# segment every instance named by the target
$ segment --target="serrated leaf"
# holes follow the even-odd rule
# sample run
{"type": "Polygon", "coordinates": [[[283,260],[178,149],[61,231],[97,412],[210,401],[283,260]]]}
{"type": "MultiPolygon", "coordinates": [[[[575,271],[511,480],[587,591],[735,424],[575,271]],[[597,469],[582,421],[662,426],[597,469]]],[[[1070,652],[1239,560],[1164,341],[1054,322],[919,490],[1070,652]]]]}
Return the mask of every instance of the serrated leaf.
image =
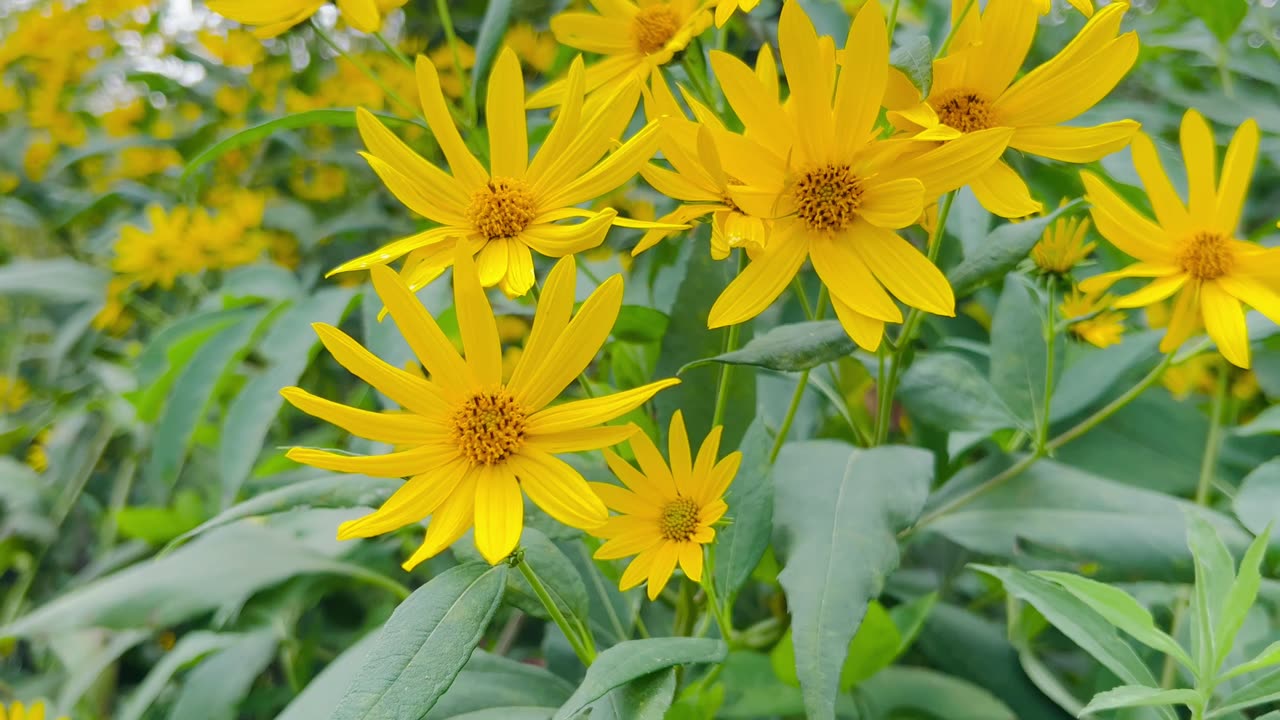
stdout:
{"type": "Polygon", "coordinates": [[[857,348],[837,320],[794,323],[773,328],[764,334],[756,337],[738,350],[691,362],[679,369],[678,374],[692,368],[714,363],[755,366],[777,371],[799,371],[815,367],[848,356],[857,348]]]}
{"type": "Polygon", "coordinates": [[[727,654],[727,647],[722,641],[702,638],[670,637],[625,641],[602,652],[590,666],[581,684],[574,693],[554,715],[554,720],[569,720],[576,717],[590,705],[614,689],[632,681],[660,670],[678,665],[721,662],[727,654]]]}

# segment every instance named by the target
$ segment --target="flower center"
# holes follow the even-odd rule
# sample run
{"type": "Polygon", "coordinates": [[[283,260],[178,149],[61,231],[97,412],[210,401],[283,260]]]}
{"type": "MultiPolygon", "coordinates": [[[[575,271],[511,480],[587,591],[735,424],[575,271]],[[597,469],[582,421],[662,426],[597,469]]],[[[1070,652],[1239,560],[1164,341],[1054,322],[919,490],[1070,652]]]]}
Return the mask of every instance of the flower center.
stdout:
{"type": "Polygon", "coordinates": [[[451,438],[465,458],[478,465],[492,465],[503,461],[519,449],[524,441],[527,414],[505,390],[500,389],[494,392],[480,392],[467,399],[453,415],[453,427],[451,438]]]}
{"type": "Polygon", "coordinates": [[[485,186],[474,193],[466,210],[466,216],[476,230],[488,239],[515,237],[528,226],[538,214],[532,190],[521,180],[509,178],[494,177],[485,186]]]}
{"type": "Polygon", "coordinates": [[[643,8],[633,17],[631,31],[633,42],[636,48],[641,54],[648,55],[663,49],[676,34],[680,26],[680,19],[674,9],[667,5],[661,4],[643,8]]]}
{"type": "Polygon", "coordinates": [[[691,540],[699,524],[699,507],[695,501],[690,498],[681,496],[669,502],[663,507],[659,521],[660,534],[667,540],[682,542],[691,540]]]}
{"type": "Polygon", "coordinates": [[[943,124],[965,133],[986,129],[996,125],[995,117],[986,99],[974,91],[961,89],[946,92],[931,103],[943,124]]]}
{"type": "Polygon", "coordinates": [[[1234,258],[1229,243],[1229,239],[1222,234],[1202,231],[1185,241],[1177,257],[1178,262],[1185,272],[1196,279],[1205,280],[1213,280],[1231,272],[1234,265],[1234,258]]]}
{"type": "Polygon", "coordinates": [[[811,229],[837,231],[842,230],[855,219],[863,194],[862,182],[847,165],[827,165],[803,174],[796,183],[793,190],[798,209],[797,214],[811,229]]]}

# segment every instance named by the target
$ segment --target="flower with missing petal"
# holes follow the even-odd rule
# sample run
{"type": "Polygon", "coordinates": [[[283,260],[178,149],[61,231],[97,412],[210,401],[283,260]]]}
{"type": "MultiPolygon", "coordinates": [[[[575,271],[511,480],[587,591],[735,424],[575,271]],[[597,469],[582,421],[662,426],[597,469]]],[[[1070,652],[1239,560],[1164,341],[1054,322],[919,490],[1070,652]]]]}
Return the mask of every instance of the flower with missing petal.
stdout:
{"type": "Polygon", "coordinates": [[[1191,108],[1182,119],[1180,138],[1189,186],[1188,203],[1182,203],[1162,165],[1152,140],[1142,133],[1133,142],[1134,165],[1154,209],[1155,221],[1141,215],[1093,173],[1081,172],[1095,225],[1103,236],[1122,251],[1140,260],[1126,268],[1081,281],[1082,290],[1098,294],[1123,277],[1152,279],[1146,287],[1118,298],[1113,305],[1118,308],[1144,307],[1177,295],[1160,350],[1168,353],[1179,347],[1202,325],[1229,362],[1246,369],[1250,364],[1250,349],[1243,305],[1249,305],[1271,320],[1280,324],[1280,248],[1266,249],[1235,237],[1258,153],[1259,134],[1256,122],[1249,118],[1237,130],[1230,143],[1219,177],[1214,137],[1209,126],[1198,112],[1191,108]]]}
{"type": "Polygon", "coordinates": [[[338,539],[375,536],[417,523],[430,516],[423,545],[404,563],[406,570],[444,550],[474,525],[476,545],[484,558],[495,565],[514,550],[523,529],[523,494],[554,518],[572,527],[591,529],[606,522],[607,510],[577,471],[554,455],[608,447],[627,439],[635,428],[599,425],[640,406],[660,390],[680,382],[672,378],[615,394],[550,405],[588,365],[609,335],[622,304],[622,277],[613,275],[591,294],[574,317],[576,266],[572,256],[559,261],[550,274],[527,342],[508,383],[502,381],[502,354],[496,322],[470,255],[460,250],[455,261],[454,282],[455,307],[465,352],[465,360],[410,290],[389,268],[378,266],[371,271],[374,287],[429,376],[427,380],[385,363],[334,326],[315,324],[321,341],[339,363],[405,409],[402,413],[371,412],[328,401],[293,386],[281,392],[297,408],[364,438],[397,446],[397,451],[378,456],[354,456],[307,448],[292,448],[287,455],[296,462],[328,470],[384,477],[407,477],[408,481],[371,515],[341,524],[338,539]]]}
{"type": "Polygon", "coordinates": [[[1121,342],[1125,327],[1123,313],[1110,309],[1113,299],[1111,295],[1094,296],[1083,293],[1076,289],[1066,296],[1059,306],[1059,312],[1068,323],[1067,332],[1076,338],[1100,348],[1104,348],[1121,342]]]}
{"type": "Polygon", "coordinates": [[[583,60],[576,58],[567,77],[571,89],[548,136],[530,162],[524,103],[524,81],[518,58],[508,47],[499,55],[488,83],[487,117],[490,161],[488,170],[469,151],[449,113],[434,64],[420,55],[416,63],[424,114],[452,172],[447,173],[419,156],[369,112],[357,110],[358,129],[369,151],[362,154],[393,194],[412,210],[441,225],[398,240],[337,267],[330,274],[371,268],[407,255],[401,274],[409,286],[416,290],[440,275],[453,261],[456,246],[475,256],[483,287],[499,285],[508,296],[523,296],[536,282],[531,250],[550,257],[561,257],[599,246],[611,225],[650,226],[621,219],[613,209],[587,211],[576,206],[611,191],[629,180],[657,149],[660,128],[652,122],[610,153],[633,113],[634,103],[619,98],[640,95],[636,84],[615,88],[616,95],[583,108],[583,60]],[[579,224],[561,225],[561,220],[581,217],[579,224]]]}
{"type": "MultiPolygon", "coordinates": [[[[702,9],[701,0],[589,0],[596,13],[574,11],[564,12],[552,18],[550,25],[559,43],[573,48],[607,56],[585,69],[585,91],[589,93],[627,84],[637,79],[642,82],[686,47],[691,40],[708,28],[712,20],[710,13],[702,9]]],[[[528,99],[529,108],[552,107],[566,102],[567,92],[571,91],[571,82],[559,80],[550,83],[528,99]]],[[[634,97],[629,109],[634,110],[634,97]]]]}
{"type": "Polygon", "coordinates": [[[713,526],[728,510],[723,498],[741,463],[741,452],[733,452],[716,462],[723,427],[717,426],[706,436],[694,460],[681,411],[676,411],[672,417],[669,434],[669,466],[651,439],[640,431],[629,439],[639,465],[638,470],[614,453],[606,450],[604,454],[610,468],[626,487],[603,483],[589,484],[607,506],[621,513],[590,533],[608,540],[594,553],[596,559],[614,559],[636,555],[621,577],[620,588],[625,591],[646,581],[649,600],[657,599],[678,564],[688,579],[700,583],[703,572],[703,546],[715,538],[713,526]]]}
{"type": "MultiPolygon", "coordinates": [[[[902,132],[921,140],[950,141],[981,130],[1000,127],[1014,130],[1007,147],[1030,154],[1070,163],[1088,163],[1125,147],[1141,126],[1134,120],[1123,120],[1086,128],[1062,125],[1094,106],[1114,88],[1136,61],[1139,40],[1134,31],[1118,35],[1121,20],[1129,5],[1115,1],[1094,15],[1075,38],[1053,58],[1014,81],[1032,45],[1038,22],[1037,8],[1027,0],[990,0],[982,12],[973,4],[955,29],[948,54],[933,61],[932,85],[926,98],[912,105],[891,107],[889,118],[902,132]]],[[[1004,217],[1021,217],[1040,211],[1040,204],[1032,198],[1026,184],[1009,165],[1001,160],[969,183],[984,208],[1004,217]]],[[[960,17],[967,0],[953,0],[953,22],[960,17]]]]}

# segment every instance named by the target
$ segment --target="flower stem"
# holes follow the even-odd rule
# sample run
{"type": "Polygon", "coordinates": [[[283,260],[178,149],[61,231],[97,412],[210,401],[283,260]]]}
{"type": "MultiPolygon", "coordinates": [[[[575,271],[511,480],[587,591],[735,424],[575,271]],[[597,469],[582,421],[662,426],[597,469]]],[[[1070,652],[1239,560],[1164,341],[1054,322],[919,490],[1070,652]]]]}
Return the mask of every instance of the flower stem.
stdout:
{"type": "MultiPolygon", "coordinates": [[[[801,401],[808,384],[811,368],[802,371],[790,404],[770,453],[770,463],[774,462],[783,445],[793,423],[801,401]]],[[[829,292],[824,284],[820,289],[816,309],[811,313],[805,312],[813,320],[820,320],[824,316],[829,292]]],[[[807,303],[802,285],[796,284],[796,290],[807,310],[807,303]]]]}
{"type": "Polygon", "coordinates": [[[1042,416],[1036,430],[1035,448],[1043,449],[1047,443],[1050,427],[1051,405],[1054,387],[1055,353],[1056,332],[1055,319],[1055,284],[1051,279],[1048,285],[1048,290],[1046,323],[1044,327],[1046,334],[1046,368],[1045,383],[1042,407],[1042,416]]]}
{"type": "Polygon", "coordinates": [[[414,63],[407,57],[379,31],[374,33],[375,36],[379,41],[393,56],[410,70],[415,70],[414,63]]]}
{"type": "MultiPolygon", "coordinates": [[[[722,424],[728,401],[728,388],[733,367],[730,363],[721,363],[712,421],[712,427],[722,424]]],[[[732,324],[727,329],[722,354],[726,354],[737,349],[741,328],[741,324],[732,324]]],[[[745,251],[739,250],[738,255],[738,274],[742,272],[745,262],[745,251]]]]}
{"type": "Polygon", "coordinates": [[[941,57],[946,54],[954,37],[956,31],[975,4],[975,0],[968,0],[961,11],[952,21],[948,34],[940,46],[936,57],[941,57]]]}
{"type": "Polygon", "coordinates": [[[728,595],[724,599],[726,606],[722,607],[715,585],[715,564],[716,558],[715,543],[706,545],[706,558],[703,572],[702,585],[708,601],[708,612],[716,623],[725,642],[732,646],[734,634],[732,623],[732,604],[728,595]]]}
{"type": "Polygon", "coordinates": [[[887,32],[889,40],[891,46],[897,22],[899,11],[900,0],[892,0],[887,22],[887,32]]]}
{"type": "Polygon", "coordinates": [[[571,624],[551,597],[544,585],[528,562],[523,552],[518,552],[517,566],[539,600],[565,636],[579,659],[586,666],[590,666],[596,657],[594,651],[590,646],[589,641],[580,637],[579,630],[571,624]]]}
{"type": "Polygon", "coordinates": [[[313,30],[318,37],[334,51],[347,60],[372,81],[379,86],[386,96],[411,115],[416,115],[416,110],[387,85],[365,64],[348,53],[325,31],[316,18],[313,17],[312,22],[313,30]]]}

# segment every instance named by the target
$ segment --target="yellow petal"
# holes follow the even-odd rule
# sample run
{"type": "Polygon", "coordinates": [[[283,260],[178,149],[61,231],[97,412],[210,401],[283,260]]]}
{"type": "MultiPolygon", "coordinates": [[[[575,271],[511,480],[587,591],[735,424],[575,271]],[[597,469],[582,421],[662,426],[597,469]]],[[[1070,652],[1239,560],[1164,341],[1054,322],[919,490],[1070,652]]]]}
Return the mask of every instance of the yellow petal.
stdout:
{"type": "Polygon", "coordinates": [[[344,263],[326,273],[326,277],[345,272],[367,269],[379,265],[384,265],[406,254],[425,247],[448,242],[452,239],[466,234],[465,230],[455,227],[443,227],[432,229],[393,241],[377,250],[344,263]]]}
{"type": "MultiPolygon", "coordinates": [[[[686,224],[726,206],[718,206],[706,204],[694,205],[685,204],[677,206],[674,210],[658,220],[663,223],[677,224],[681,223],[686,224]]],[[[651,248],[666,238],[681,231],[664,229],[656,229],[645,233],[631,252],[633,257],[651,248]]]]}
{"type": "Polygon", "coordinates": [[[455,490],[441,505],[432,516],[428,524],[423,543],[402,566],[407,571],[429,558],[433,557],[458,540],[473,525],[476,477],[479,473],[472,467],[455,490]]]}
{"type": "Polygon", "coordinates": [[[530,381],[544,364],[551,348],[564,331],[570,320],[575,299],[576,285],[576,264],[573,256],[568,256],[556,263],[548,277],[536,310],[529,336],[508,384],[509,391],[517,398],[527,398],[527,387],[530,381]]]}
{"type": "Polygon", "coordinates": [[[1038,14],[1032,3],[1024,1],[989,2],[981,15],[979,49],[981,62],[972,62],[967,69],[966,84],[989,98],[996,98],[1007,88],[1021,67],[1029,51],[1038,23],[1038,14]]]}
{"type": "Polygon", "coordinates": [[[438,188],[417,185],[378,157],[368,153],[360,153],[394,196],[408,208],[421,215],[441,224],[457,226],[465,226],[468,222],[463,214],[453,211],[434,201],[433,197],[442,197],[438,188]]]}
{"type": "Polygon", "coordinates": [[[604,504],[578,472],[566,463],[548,454],[529,450],[524,450],[508,459],[508,464],[520,479],[521,486],[535,504],[558,521],[571,527],[588,530],[598,527],[608,518],[608,511],[604,504]]]}
{"type": "Polygon", "coordinates": [[[1028,153],[1065,162],[1078,163],[1092,162],[1121,149],[1127,145],[1141,126],[1137,121],[1123,120],[1092,127],[1045,126],[1018,128],[1009,144],[1012,148],[1028,153]]]}
{"type": "Polygon", "coordinates": [[[458,486],[470,467],[470,463],[462,459],[457,459],[438,469],[412,477],[385,501],[379,509],[358,519],[344,522],[339,527],[337,535],[339,540],[374,537],[419,522],[437,510],[458,486]]]}
{"type": "Polygon", "coordinates": [[[713,51],[710,56],[710,62],[727,100],[744,125],[746,132],[752,133],[756,139],[770,147],[776,153],[785,153],[786,140],[791,134],[790,123],[775,93],[771,94],[767,91],[756,74],[739,59],[725,52],[713,51]]]}
{"type": "Polygon", "coordinates": [[[592,555],[596,559],[605,560],[616,559],[639,554],[663,541],[657,534],[655,522],[655,530],[649,533],[632,533],[615,537],[608,540],[592,555]]]}
{"type": "Polygon", "coordinates": [[[654,500],[642,497],[630,490],[616,485],[605,483],[592,482],[587,484],[608,508],[627,515],[651,517],[656,519],[660,513],[660,507],[654,500]]]}
{"type": "Polygon", "coordinates": [[[924,208],[925,187],[919,179],[907,177],[883,182],[872,182],[865,185],[858,209],[858,215],[868,223],[882,228],[897,229],[912,225],[920,216],[924,208]]]}
{"type": "Polygon", "coordinates": [[[699,501],[707,492],[707,486],[713,482],[712,476],[716,463],[723,426],[715,426],[703,441],[694,462],[690,480],[684,492],[699,501]]]}
{"type": "Polygon", "coordinates": [[[1176,274],[1158,278],[1140,290],[1118,298],[1113,303],[1113,307],[1120,309],[1125,309],[1143,307],[1162,301],[1178,291],[1186,282],[1188,278],[1185,274],[1176,274]]]}
{"type": "Polygon", "coordinates": [[[1099,295],[1120,279],[1140,277],[1146,278],[1163,277],[1178,274],[1182,271],[1178,267],[1171,265],[1161,265],[1138,262],[1118,271],[1114,271],[1093,276],[1082,280],[1079,284],[1080,290],[1091,295],[1099,295]]]}
{"type": "Polygon", "coordinates": [[[1161,352],[1168,353],[1179,348],[1201,324],[1200,289],[1202,284],[1198,281],[1193,281],[1186,284],[1179,293],[1173,305],[1167,329],[1159,347],[1161,352]]]}
{"type": "Polygon", "coordinates": [[[1061,54],[1040,67],[1049,69],[1043,77],[1027,74],[992,104],[992,112],[1006,124],[1016,126],[1056,125],[1072,119],[1094,106],[1114,88],[1134,64],[1139,48],[1138,36],[1130,31],[1109,42],[1096,52],[1067,64],[1060,64],[1061,54]]]}
{"type": "Polygon", "coordinates": [[[689,177],[657,166],[650,163],[641,166],[639,173],[656,190],[664,195],[678,200],[712,202],[718,202],[720,197],[715,188],[708,182],[704,184],[697,182],[689,177]]]}
{"type": "Polygon", "coordinates": [[[883,338],[885,322],[868,316],[856,311],[833,295],[832,300],[839,321],[846,332],[855,342],[859,347],[870,352],[877,351],[883,338]]]}
{"type": "Polygon", "coordinates": [[[483,386],[495,386],[501,384],[501,347],[495,319],[490,304],[481,285],[477,269],[468,252],[460,251],[455,255],[454,270],[454,289],[456,313],[466,355],[467,363],[474,373],[478,383],[483,386]]]}
{"type": "Polygon", "coordinates": [[[550,26],[558,42],[567,46],[588,52],[609,55],[619,55],[633,52],[633,43],[631,39],[631,24],[624,19],[612,17],[603,17],[594,13],[576,12],[563,12],[556,15],[551,19],[550,26]]]}
{"type": "MultiPolygon", "coordinates": [[[[398,274],[402,281],[410,290],[415,292],[439,277],[452,263],[459,243],[455,240],[447,240],[411,252],[406,257],[401,270],[398,274]]],[[[469,241],[463,245],[471,245],[469,241]]]]}
{"type": "Polygon", "coordinates": [[[1214,218],[1216,207],[1216,145],[1210,128],[1202,116],[1195,109],[1189,109],[1184,115],[1181,126],[1180,141],[1186,167],[1189,192],[1189,210],[1194,223],[1208,223],[1214,218]]]}
{"type": "Polygon", "coordinates": [[[607,463],[614,475],[636,494],[655,504],[663,504],[675,499],[679,494],[668,467],[650,438],[642,433],[638,433],[631,438],[631,445],[644,472],[637,470],[613,452],[608,450],[602,451],[607,463]]]}
{"type": "MultiPolygon", "coordinates": [[[[573,128],[562,151],[557,155],[548,157],[544,171],[530,174],[533,179],[533,190],[545,207],[558,207],[545,201],[550,194],[562,191],[564,187],[581,179],[608,150],[617,146],[617,142],[631,121],[639,94],[639,83],[630,81],[592,97],[592,102],[581,109],[582,120],[573,128]]],[[[540,150],[539,159],[544,154],[540,150]]]]}
{"type": "Polygon", "coordinates": [[[915,177],[924,185],[926,199],[931,199],[969,183],[997,162],[1013,136],[1012,128],[992,128],[965,135],[919,155],[905,158],[895,162],[884,170],[887,177],[915,177]]]}
{"type": "Polygon", "coordinates": [[[508,244],[504,238],[496,238],[488,241],[482,248],[475,258],[475,262],[481,287],[491,287],[501,281],[507,272],[508,244]]]}
{"type": "Polygon", "coordinates": [[[1166,232],[1180,234],[1190,231],[1187,209],[1173,187],[1160,159],[1155,145],[1145,133],[1139,133],[1133,138],[1131,149],[1135,169],[1147,193],[1157,219],[1166,232]]]}
{"type": "Polygon", "coordinates": [[[580,452],[613,446],[625,441],[636,433],[637,429],[634,425],[619,425],[577,429],[564,431],[559,433],[546,434],[528,438],[529,445],[549,453],[580,452]]]}
{"type": "Polygon", "coordinates": [[[512,298],[522,296],[528,292],[536,282],[535,272],[532,257],[527,245],[514,238],[505,239],[507,246],[507,272],[500,282],[500,286],[505,295],[512,298]]]}
{"type": "MultiPolygon", "coordinates": [[[[435,431],[442,434],[442,430],[421,416],[409,413],[383,413],[366,411],[337,403],[321,398],[296,387],[287,387],[280,390],[281,395],[291,404],[304,412],[345,430],[355,436],[390,444],[406,445],[422,443],[425,436],[435,431]]],[[[447,412],[447,406],[441,402],[439,406],[441,412],[447,412]]]]}
{"type": "Polygon", "coordinates": [[[1086,199],[1092,204],[1091,213],[1095,226],[1101,234],[1125,253],[1152,264],[1163,265],[1172,265],[1174,259],[1172,250],[1161,228],[1137,212],[1098,177],[1086,171],[1082,171],[1081,176],[1086,192],[1086,199]]]}
{"type": "Polygon", "coordinates": [[[703,554],[702,545],[694,542],[684,542],[677,545],[679,564],[687,578],[695,582],[701,582],[703,567],[703,554]]]}
{"type": "Polygon", "coordinates": [[[853,246],[870,270],[889,292],[905,303],[930,313],[954,317],[954,296],[951,286],[939,269],[919,251],[895,233],[860,221],[853,227],[853,246]]]}
{"type": "Polygon", "coordinates": [[[548,257],[563,257],[599,246],[604,240],[617,214],[612,208],[606,208],[591,216],[583,222],[570,225],[560,225],[549,223],[536,223],[529,226],[518,237],[532,249],[548,257]]]}
{"type": "Polygon", "coordinates": [[[661,390],[679,383],[678,379],[673,378],[654,382],[637,388],[599,397],[569,402],[547,408],[532,415],[528,420],[527,431],[533,441],[539,435],[557,433],[573,429],[597,425],[613,419],[641,405],[661,390]]]}
{"type": "Polygon", "coordinates": [[[551,189],[539,202],[546,207],[561,207],[575,205],[606,194],[617,188],[636,174],[641,166],[653,156],[660,139],[660,127],[654,122],[643,128],[589,171],[560,188],[551,189]]]}
{"type": "Polygon", "coordinates": [[[647,595],[651,601],[656,600],[674,572],[677,561],[677,545],[669,541],[659,546],[656,554],[654,555],[647,580],[647,595]]]}
{"type": "Polygon", "coordinates": [[[998,159],[995,163],[970,180],[970,186],[980,203],[989,211],[1002,217],[1021,217],[1039,212],[1042,208],[1041,204],[1033,199],[1027,186],[1014,170],[998,159]]]}
{"type": "Polygon", "coordinates": [[[391,399],[412,412],[428,417],[436,415],[443,401],[437,388],[431,383],[384,362],[337,328],[316,322],[313,326],[322,343],[338,363],[355,375],[391,399]]]}
{"type": "Polygon", "coordinates": [[[371,277],[377,294],[391,314],[407,343],[428,373],[446,395],[453,396],[475,386],[477,379],[467,364],[459,355],[450,341],[427,310],[392,270],[383,266],[377,266],[371,269],[371,277]]]}
{"type": "Polygon", "coordinates": [[[476,482],[474,517],[476,546],[483,558],[495,566],[515,550],[523,529],[523,498],[519,484],[509,468],[495,464],[495,466],[480,466],[476,482]]]}
{"type": "Polygon", "coordinates": [[[682,411],[677,410],[673,413],[668,434],[669,465],[677,488],[686,493],[691,489],[690,482],[692,471],[692,462],[691,449],[682,411]]]}
{"type": "Polygon", "coordinates": [[[624,571],[619,583],[620,590],[624,592],[635,587],[646,580],[650,572],[654,558],[664,543],[657,543],[637,555],[624,571]]]}
{"type": "Polygon", "coordinates": [[[855,151],[865,143],[875,124],[888,80],[889,52],[884,16],[879,2],[863,3],[850,26],[845,46],[846,57],[836,85],[834,109],[834,124],[839,130],[836,137],[838,158],[851,159],[855,151]]]}
{"type": "Polygon", "coordinates": [[[1217,196],[1216,210],[1214,218],[1216,227],[1224,232],[1233,232],[1239,224],[1240,216],[1253,174],[1259,143],[1259,133],[1256,121],[1251,118],[1246,120],[1237,130],[1227,150],[1217,196]]]}
{"type": "Polygon", "coordinates": [[[528,175],[535,187],[541,187],[538,183],[549,168],[559,161],[561,156],[574,140],[579,128],[583,103],[583,79],[584,65],[581,55],[574,57],[567,74],[565,98],[552,127],[528,168],[528,175]]]}
{"type": "Polygon", "coordinates": [[[739,470],[742,458],[742,452],[736,451],[731,453],[715,464],[701,493],[693,498],[702,506],[706,506],[722,498],[739,470]]]}
{"type": "Polygon", "coordinates": [[[1238,367],[1246,369],[1250,368],[1250,350],[1244,311],[1239,301],[1233,297],[1216,282],[1211,281],[1202,283],[1200,297],[1205,328],[1209,336],[1215,341],[1221,354],[1230,362],[1238,367]]]}
{"type": "Polygon", "coordinates": [[[381,25],[381,18],[375,0],[337,0],[338,6],[344,18],[356,30],[366,33],[373,33],[378,31],[381,25]]]}
{"type": "Polygon", "coordinates": [[[883,101],[883,106],[891,111],[902,110],[921,103],[920,91],[906,74],[897,68],[890,66],[888,70],[885,94],[883,101]]]}
{"type": "Polygon", "coordinates": [[[444,154],[453,175],[468,193],[475,192],[488,182],[489,175],[466,147],[449,113],[446,100],[440,88],[438,75],[434,65],[426,56],[418,55],[416,65],[416,75],[419,87],[419,94],[425,117],[432,131],[432,135],[444,154]]]}
{"type": "Polygon", "coordinates": [[[1263,281],[1256,278],[1243,275],[1224,275],[1216,281],[1226,292],[1253,308],[1274,322],[1280,325],[1280,291],[1276,284],[1263,281]]]}
{"type": "Polygon", "coordinates": [[[543,360],[530,370],[531,374],[521,385],[512,388],[516,398],[526,407],[534,410],[542,408],[559,395],[561,391],[577,378],[595,357],[609,335],[620,310],[622,299],[622,277],[614,275],[608,279],[588,297],[578,312],[552,344],[543,360]]]}
{"type": "Polygon", "coordinates": [[[709,313],[708,328],[714,328],[741,323],[753,318],[765,309],[784,291],[807,258],[809,242],[801,232],[788,232],[784,234],[775,228],[774,234],[764,252],[756,257],[726,288],[717,299],[709,313]]]}
{"type": "Polygon", "coordinates": [[[293,447],[285,454],[289,459],[305,465],[338,472],[360,473],[372,476],[393,478],[413,476],[434,470],[457,456],[457,450],[452,444],[439,443],[416,447],[408,450],[375,456],[357,456],[340,454],[309,448],[293,447]]]}
{"type": "Polygon", "coordinates": [[[902,322],[901,311],[869,269],[853,246],[860,239],[850,232],[836,237],[817,238],[811,243],[810,254],[815,270],[834,297],[863,314],[885,321],[902,322]]]}
{"type": "Polygon", "coordinates": [[[363,108],[358,108],[356,112],[358,130],[363,141],[371,154],[396,171],[412,188],[415,201],[427,208],[434,208],[435,214],[430,214],[411,205],[392,188],[392,192],[406,204],[420,214],[436,219],[438,214],[443,214],[451,219],[438,218],[438,222],[461,225],[465,219],[465,210],[470,198],[465,189],[453,178],[420,156],[388,129],[374,116],[363,108]]]}
{"type": "Polygon", "coordinates": [[[512,178],[523,178],[527,169],[528,157],[528,142],[524,104],[524,82],[520,63],[514,51],[506,46],[499,55],[491,73],[487,90],[486,115],[490,146],[490,163],[493,175],[512,178]]]}
{"type": "Polygon", "coordinates": [[[835,159],[827,156],[834,145],[834,129],[831,104],[831,89],[822,76],[824,68],[817,32],[799,2],[783,3],[778,25],[779,46],[785,74],[790,85],[789,109],[808,126],[796,138],[800,163],[824,164],[835,159]]]}

